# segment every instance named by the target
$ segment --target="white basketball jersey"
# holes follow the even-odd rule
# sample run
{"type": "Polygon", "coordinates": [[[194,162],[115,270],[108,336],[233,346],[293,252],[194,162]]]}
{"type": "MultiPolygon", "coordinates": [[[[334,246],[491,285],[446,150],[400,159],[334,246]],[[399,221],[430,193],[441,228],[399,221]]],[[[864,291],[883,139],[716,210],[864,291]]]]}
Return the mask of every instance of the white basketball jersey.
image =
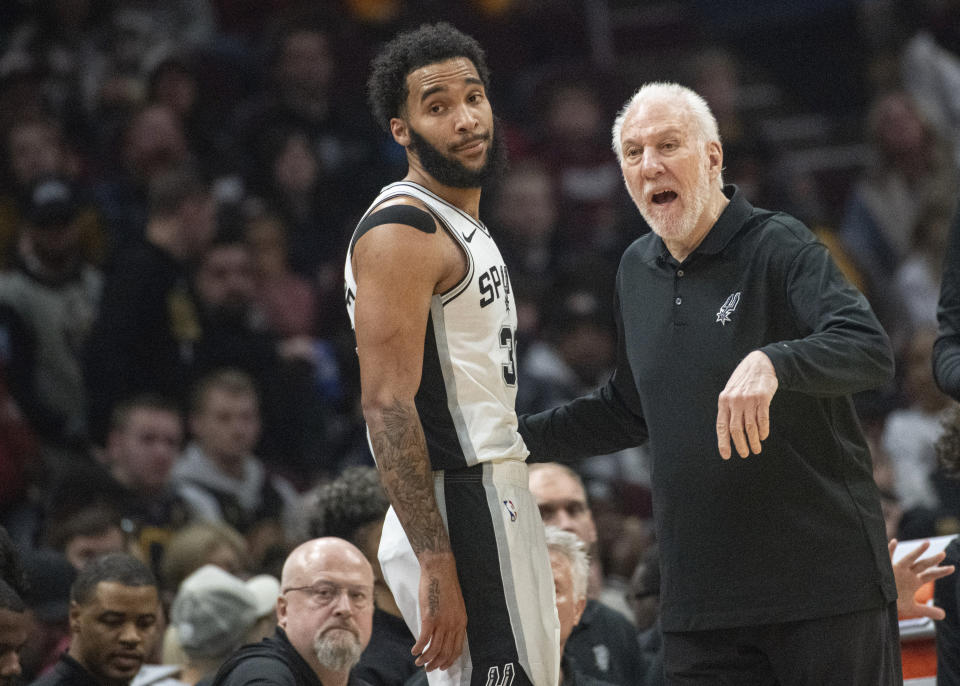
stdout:
{"type": "MultiPolygon", "coordinates": [[[[402,180],[385,187],[365,214],[364,218],[389,199],[405,195],[422,201],[464,251],[468,265],[464,278],[447,292],[432,297],[425,339],[422,377],[415,401],[425,435],[432,469],[452,469],[471,466],[481,462],[504,459],[524,460],[528,452],[518,432],[515,404],[517,374],[515,344],[517,317],[506,266],[495,243],[484,225],[418,184],[402,180]]],[[[351,264],[352,248],[358,237],[355,232],[345,265],[345,297],[351,324],[355,325],[355,299],[364,297],[357,290],[351,264]]]]}

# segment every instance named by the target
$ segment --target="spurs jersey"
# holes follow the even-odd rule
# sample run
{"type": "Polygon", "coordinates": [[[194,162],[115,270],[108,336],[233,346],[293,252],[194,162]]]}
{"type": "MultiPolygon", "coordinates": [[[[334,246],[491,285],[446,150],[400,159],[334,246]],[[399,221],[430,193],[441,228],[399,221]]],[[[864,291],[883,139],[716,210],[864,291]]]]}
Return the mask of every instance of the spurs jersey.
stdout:
{"type": "MultiPolygon", "coordinates": [[[[507,269],[498,248],[484,225],[418,184],[403,180],[385,187],[365,214],[364,218],[387,200],[401,196],[413,197],[422,201],[467,256],[467,269],[463,279],[446,292],[432,297],[425,338],[422,377],[415,401],[425,435],[432,469],[455,469],[506,458],[524,460],[528,452],[518,432],[515,405],[517,373],[514,342],[517,320],[507,269]]],[[[352,248],[359,236],[355,231],[345,265],[345,297],[351,324],[355,325],[354,314],[357,289],[351,265],[352,248]]]]}

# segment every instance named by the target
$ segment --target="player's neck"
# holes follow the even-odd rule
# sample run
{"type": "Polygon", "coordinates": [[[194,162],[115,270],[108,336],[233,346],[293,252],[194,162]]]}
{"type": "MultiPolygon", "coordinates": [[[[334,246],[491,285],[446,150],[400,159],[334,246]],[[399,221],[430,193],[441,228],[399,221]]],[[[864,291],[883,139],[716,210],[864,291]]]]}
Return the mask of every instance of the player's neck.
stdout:
{"type": "Polygon", "coordinates": [[[451,204],[468,214],[475,219],[479,220],[479,204],[482,191],[481,187],[471,188],[461,188],[443,185],[430,175],[420,170],[411,168],[404,179],[421,185],[451,204]]]}

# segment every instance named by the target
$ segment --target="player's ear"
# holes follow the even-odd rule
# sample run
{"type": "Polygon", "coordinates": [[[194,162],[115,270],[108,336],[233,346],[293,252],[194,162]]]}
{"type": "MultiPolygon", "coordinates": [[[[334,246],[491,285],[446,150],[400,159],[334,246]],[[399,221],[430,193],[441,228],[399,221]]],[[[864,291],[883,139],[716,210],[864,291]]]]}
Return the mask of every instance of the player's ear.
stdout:
{"type": "Polygon", "coordinates": [[[409,129],[405,120],[395,117],[390,120],[390,127],[391,133],[395,141],[401,146],[406,147],[409,145],[410,141],[409,129]]]}

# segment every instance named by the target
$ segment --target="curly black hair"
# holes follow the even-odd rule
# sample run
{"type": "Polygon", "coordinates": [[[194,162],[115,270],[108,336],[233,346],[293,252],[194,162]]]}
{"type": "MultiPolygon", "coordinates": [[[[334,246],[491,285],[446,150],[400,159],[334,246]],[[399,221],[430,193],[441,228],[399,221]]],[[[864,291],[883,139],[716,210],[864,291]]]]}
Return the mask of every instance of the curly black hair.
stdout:
{"type": "Polygon", "coordinates": [[[309,493],[305,499],[308,534],[311,538],[326,536],[335,536],[356,543],[355,537],[360,528],[384,517],[389,507],[389,502],[381,484],[378,472],[374,467],[357,466],[347,468],[333,481],[322,484],[309,493]]]}
{"type": "Polygon", "coordinates": [[[407,77],[411,72],[423,66],[459,57],[465,57],[473,63],[485,88],[489,88],[490,75],[483,49],[475,39],[461,32],[449,23],[441,22],[433,24],[425,24],[414,30],[400,33],[384,46],[372,62],[370,76],[367,84],[368,98],[374,117],[380,126],[389,132],[390,119],[400,114],[408,96],[407,77]]]}

